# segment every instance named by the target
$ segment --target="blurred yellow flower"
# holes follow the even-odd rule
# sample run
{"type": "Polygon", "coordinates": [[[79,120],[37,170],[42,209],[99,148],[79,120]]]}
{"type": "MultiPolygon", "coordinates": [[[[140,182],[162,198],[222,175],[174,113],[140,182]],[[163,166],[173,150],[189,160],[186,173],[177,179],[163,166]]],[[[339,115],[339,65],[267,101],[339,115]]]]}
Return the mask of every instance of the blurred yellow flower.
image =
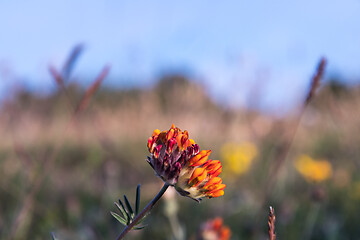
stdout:
{"type": "Polygon", "coordinates": [[[242,143],[227,143],[222,146],[221,151],[222,157],[224,164],[224,171],[228,173],[232,173],[238,175],[243,174],[248,171],[254,158],[257,156],[258,152],[256,145],[250,142],[244,142],[242,143]]]}
{"type": "Polygon", "coordinates": [[[311,156],[305,155],[300,155],[295,162],[295,166],[297,170],[307,181],[312,182],[321,182],[326,180],[330,178],[332,174],[332,167],[330,163],[326,160],[315,160],[310,157],[311,156]]]}

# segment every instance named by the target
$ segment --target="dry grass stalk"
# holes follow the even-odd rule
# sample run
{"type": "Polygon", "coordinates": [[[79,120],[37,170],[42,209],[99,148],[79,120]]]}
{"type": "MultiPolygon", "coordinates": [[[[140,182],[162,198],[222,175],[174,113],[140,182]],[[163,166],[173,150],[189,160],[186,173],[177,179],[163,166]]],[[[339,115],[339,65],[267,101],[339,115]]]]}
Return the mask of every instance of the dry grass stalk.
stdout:
{"type": "Polygon", "coordinates": [[[275,215],[273,207],[270,206],[268,222],[269,234],[269,240],[276,240],[275,225],[275,215]]]}
{"type": "Polygon", "coordinates": [[[75,113],[79,113],[79,112],[84,110],[87,106],[88,105],[91,98],[95,93],[98,89],[105,78],[108,75],[110,68],[109,66],[106,66],[95,80],[91,86],[87,89],[78,106],[76,109],[75,113]]]}
{"type": "Polygon", "coordinates": [[[277,176],[279,171],[284,163],[289,152],[294,139],[303,114],[307,105],[313,98],[316,90],[320,83],[320,81],[324,73],[326,62],[326,58],[321,58],[315,74],[312,79],[310,88],[303,106],[298,114],[293,128],[291,132],[288,136],[288,140],[284,142],[282,147],[279,150],[278,155],[275,162],[270,170],[269,178],[266,185],[266,198],[271,192],[277,176]]]}
{"type": "MultiPolygon", "coordinates": [[[[311,86],[306,96],[306,98],[295,120],[293,127],[290,133],[286,136],[288,136],[281,145],[277,151],[274,158],[275,160],[273,164],[271,164],[267,181],[264,185],[264,190],[262,191],[264,194],[261,205],[260,209],[263,209],[263,207],[266,203],[273,190],[273,188],[276,183],[277,178],[281,168],[284,164],[289,153],[297,131],[299,125],[303,114],[306,108],[306,107],[313,98],[316,90],[320,83],[320,81],[324,74],[326,63],[325,57],[321,58],[316,71],[311,81],[311,86]]],[[[260,215],[260,210],[258,213],[258,218],[260,215]]]]}
{"type": "MultiPolygon", "coordinates": [[[[19,212],[14,219],[10,231],[9,239],[16,239],[19,229],[24,228],[25,220],[28,216],[31,211],[34,207],[36,196],[40,189],[47,175],[50,174],[54,167],[54,163],[64,139],[62,137],[62,141],[59,141],[51,152],[45,158],[41,160],[42,171],[39,171],[39,174],[35,176],[31,179],[29,184],[30,188],[29,192],[23,202],[20,208],[19,212]]],[[[63,132],[63,137],[77,117],[79,112],[83,111],[88,105],[91,98],[98,89],[110,70],[110,69],[107,65],[93,83],[87,90],[79,104],[77,109],[72,115],[68,123],[63,132]]],[[[54,68],[50,68],[50,71],[56,82],[64,84],[63,80],[60,75],[54,68]]],[[[24,156],[25,152],[21,153],[16,153],[24,156]]]]}
{"type": "Polygon", "coordinates": [[[68,80],[73,69],[77,61],[84,49],[84,45],[83,44],[79,44],[74,46],[72,50],[63,67],[62,72],[62,76],[63,80],[67,81],[68,80]]]}
{"type": "Polygon", "coordinates": [[[67,59],[62,69],[61,74],[55,67],[51,66],[49,67],[49,71],[58,86],[59,90],[64,93],[66,98],[67,98],[69,105],[69,106],[72,110],[75,109],[73,102],[72,102],[68,92],[66,88],[66,82],[69,81],[70,76],[73,69],[80,55],[83,51],[84,48],[82,44],[77,44],[73,49],[67,59]]]}
{"type": "Polygon", "coordinates": [[[64,89],[65,87],[64,81],[63,78],[59,72],[52,66],[50,66],[49,69],[49,71],[55,81],[60,89],[64,89]]]}
{"type": "Polygon", "coordinates": [[[307,96],[304,104],[305,106],[308,105],[308,104],[314,96],[316,91],[320,84],[320,80],[321,80],[324,74],[326,65],[326,58],[322,57],[318,65],[317,70],[314,75],[312,79],[311,86],[307,96]]]}

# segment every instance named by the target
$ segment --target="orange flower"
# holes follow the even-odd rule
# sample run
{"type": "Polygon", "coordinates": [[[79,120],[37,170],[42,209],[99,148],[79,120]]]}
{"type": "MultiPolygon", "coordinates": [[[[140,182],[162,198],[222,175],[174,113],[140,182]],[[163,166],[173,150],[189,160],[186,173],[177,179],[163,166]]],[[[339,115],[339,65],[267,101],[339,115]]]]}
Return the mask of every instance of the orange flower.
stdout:
{"type": "Polygon", "coordinates": [[[228,227],[223,225],[223,221],[222,218],[218,217],[216,218],[205,222],[201,228],[199,239],[204,240],[229,240],[231,235],[231,231],[228,227]]]}
{"type": "Polygon", "coordinates": [[[190,139],[187,131],[182,131],[173,125],[170,129],[162,132],[156,129],[148,141],[148,148],[151,155],[147,160],[153,168],[158,176],[165,182],[173,186],[181,195],[186,196],[198,201],[205,197],[209,198],[222,196],[226,186],[218,176],[221,172],[222,167],[220,161],[208,159],[212,150],[205,150],[199,151],[199,147],[194,140],[190,139]]]}

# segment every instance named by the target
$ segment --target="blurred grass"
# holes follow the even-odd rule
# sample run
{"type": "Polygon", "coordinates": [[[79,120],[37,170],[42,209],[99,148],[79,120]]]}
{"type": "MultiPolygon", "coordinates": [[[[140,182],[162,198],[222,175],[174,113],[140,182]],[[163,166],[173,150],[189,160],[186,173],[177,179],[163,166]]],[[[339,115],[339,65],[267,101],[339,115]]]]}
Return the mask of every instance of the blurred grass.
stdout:
{"type": "MultiPolygon", "coordinates": [[[[150,89],[117,90],[102,89],[95,95],[89,108],[78,116],[75,122],[65,131],[70,120],[74,104],[80,100],[84,90],[73,84],[66,88],[66,94],[60,91],[50,96],[42,97],[26,92],[18,92],[9,100],[3,103],[0,116],[0,239],[8,239],[16,217],[31,188],[32,180],[39,174],[44,174],[43,164],[58,143],[60,147],[52,168],[46,169],[45,179],[35,197],[34,205],[22,221],[26,221],[16,235],[16,239],[50,239],[52,231],[58,239],[114,239],[123,227],[110,215],[110,211],[115,211],[114,201],[126,194],[133,203],[137,184],[142,184],[142,207],[161,189],[161,183],[145,160],[148,153],[146,147],[147,139],[157,127],[162,130],[168,129],[172,123],[184,130],[188,130],[201,149],[212,149],[212,159],[222,159],[221,150],[225,144],[251,142],[257,147],[258,153],[247,170],[241,174],[221,175],[227,185],[224,197],[204,201],[200,204],[179,196],[171,200],[179,203],[178,218],[188,238],[194,235],[204,221],[219,215],[232,230],[232,239],[262,239],[266,237],[268,205],[274,206],[277,218],[276,229],[279,238],[294,239],[356,239],[360,237],[359,222],[360,179],[359,168],[360,116],[358,112],[360,100],[359,88],[350,89],[337,83],[330,83],[323,87],[315,100],[305,111],[287,159],[269,196],[263,193],[269,177],[269,170],[277,159],[277,150],[281,149],[294,125],[294,113],[282,118],[264,115],[253,110],[243,109],[228,109],[213,102],[206,94],[202,87],[179,75],[169,75],[159,80],[158,84],[150,89]],[[329,180],[318,183],[309,183],[295,170],[294,162],[300,154],[306,154],[315,158],[327,159],[332,165],[334,174],[329,180]],[[318,207],[318,213],[311,227],[311,214],[318,207]],[[311,233],[304,234],[310,228],[311,233]]],[[[149,226],[143,230],[130,233],[129,239],[174,239],[161,202],[146,220],[149,226]]]]}

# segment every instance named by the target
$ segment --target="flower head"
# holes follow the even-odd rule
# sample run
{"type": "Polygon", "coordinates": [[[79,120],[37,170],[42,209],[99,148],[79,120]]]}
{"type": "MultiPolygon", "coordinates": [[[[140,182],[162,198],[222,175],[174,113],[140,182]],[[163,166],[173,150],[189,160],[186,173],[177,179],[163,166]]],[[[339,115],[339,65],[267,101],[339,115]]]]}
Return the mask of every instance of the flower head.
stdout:
{"type": "Polygon", "coordinates": [[[224,193],[225,184],[222,184],[222,179],[217,176],[221,173],[222,167],[220,161],[208,159],[212,150],[204,150],[200,151],[198,146],[194,140],[190,139],[187,131],[182,131],[173,125],[170,129],[162,132],[156,129],[148,140],[148,148],[151,156],[147,158],[148,163],[152,166],[158,176],[165,182],[173,186],[181,195],[186,196],[198,201],[203,197],[209,198],[222,196],[224,193]]]}
{"type": "Polygon", "coordinates": [[[222,157],[225,162],[227,167],[224,171],[235,175],[241,175],[247,172],[250,168],[253,161],[257,155],[258,151],[256,145],[250,142],[234,143],[229,142],[224,144],[221,149],[222,157]]]}
{"type": "Polygon", "coordinates": [[[332,167],[330,163],[328,161],[324,160],[315,160],[310,157],[311,156],[306,155],[302,155],[295,161],[295,166],[297,170],[307,181],[312,182],[321,182],[326,180],[330,178],[332,174],[332,167]]]}
{"type": "Polygon", "coordinates": [[[230,239],[231,233],[230,229],[226,226],[223,225],[223,221],[222,218],[218,217],[217,218],[209,220],[202,225],[200,233],[199,239],[204,240],[226,240],[230,239]]]}

